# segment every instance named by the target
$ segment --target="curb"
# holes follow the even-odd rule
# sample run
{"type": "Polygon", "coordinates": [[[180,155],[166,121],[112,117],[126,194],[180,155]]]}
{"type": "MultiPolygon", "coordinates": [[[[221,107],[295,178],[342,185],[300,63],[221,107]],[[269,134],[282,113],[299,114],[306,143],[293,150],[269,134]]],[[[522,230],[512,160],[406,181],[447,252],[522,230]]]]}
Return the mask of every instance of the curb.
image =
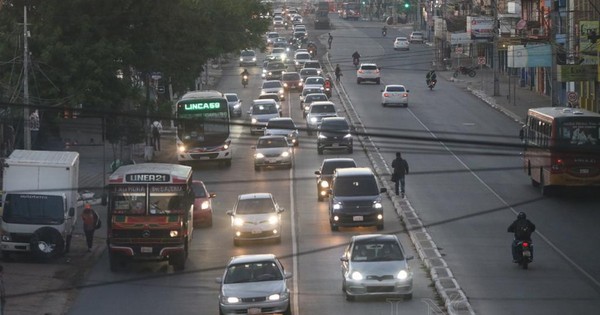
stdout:
{"type": "MultiPolygon", "coordinates": [[[[379,177],[380,182],[387,190],[388,198],[392,201],[397,215],[403,222],[411,240],[415,247],[418,254],[430,273],[436,291],[442,299],[448,314],[453,315],[475,315],[466,295],[462,290],[450,269],[415,211],[408,200],[394,195],[391,180],[383,178],[384,174],[391,174],[386,164],[383,168],[376,162],[385,160],[366,132],[364,125],[354,110],[351,103],[347,103],[348,96],[344,98],[340,97],[340,101],[353,125],[363,134],[357,137],[374,169],[374,173],[379,177]],[[378,159],[373,155],[378,153],[378,159]]],[[[346,95],[344,88],[341,84],[333,84],[334,88],[340,96],[346,95]]],[[[327,62],[329,69],[333,69],[328,51],[323,57],[327,62]]]]}

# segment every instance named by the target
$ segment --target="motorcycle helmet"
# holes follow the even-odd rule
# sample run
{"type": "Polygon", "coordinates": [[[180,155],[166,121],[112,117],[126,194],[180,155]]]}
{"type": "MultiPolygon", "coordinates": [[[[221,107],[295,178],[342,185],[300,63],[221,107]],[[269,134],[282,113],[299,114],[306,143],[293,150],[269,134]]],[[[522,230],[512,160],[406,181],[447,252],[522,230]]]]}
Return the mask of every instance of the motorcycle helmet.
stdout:
{"type": "Polygon", "coordinates": [[[523,212],[519,212],[517,216],[517,219],[526,219],[526,214],[523,212]]]}

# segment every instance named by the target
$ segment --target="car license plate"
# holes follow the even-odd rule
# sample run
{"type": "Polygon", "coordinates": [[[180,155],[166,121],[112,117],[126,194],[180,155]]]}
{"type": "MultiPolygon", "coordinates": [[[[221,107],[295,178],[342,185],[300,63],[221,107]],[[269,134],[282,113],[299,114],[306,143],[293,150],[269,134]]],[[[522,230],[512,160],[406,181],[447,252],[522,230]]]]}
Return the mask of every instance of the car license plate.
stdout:
{"type": "Polygon", "coordinates": [[[275,163],[278,161],[275,159],[266,159],[266,162],[269,163],[275,163]]]}
{"type": "Polygon", "coordinates": [[[589,169],[580,169],[580,174],[589,174],[589,169]]]}
{"type": "Polygon", "coordinates": [[[363,221],[364,219],[364,217],[362,216],[353,216],[353,221],[363,221]]]}
{"type": "Polygon", "coordinates": [[[260,234],[261,232],[261,230],[252,230],[252,232],[250,233],[255,234],[260,234]]]}
{"type": "Polygon", "coordinates": [[[259,308],[249,308],[248,310],[248,314],[250,315],[257,314],[261,314],[261,309],[259,308]]]}
{"type": "Polygon", "coordinates": [[[152,252],[152,247],[141,247],[141,253],[152,253],[153,251],[152,252]]]}

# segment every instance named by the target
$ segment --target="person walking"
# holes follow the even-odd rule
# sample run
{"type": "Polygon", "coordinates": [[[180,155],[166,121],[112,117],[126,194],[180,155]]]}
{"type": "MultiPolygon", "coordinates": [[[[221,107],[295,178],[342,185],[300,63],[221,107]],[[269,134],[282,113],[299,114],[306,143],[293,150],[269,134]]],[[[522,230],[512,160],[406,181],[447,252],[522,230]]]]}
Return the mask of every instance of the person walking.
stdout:
{"type": "Polygon", "coordinates": [[[328,49],[331,49],[332,42],[333,40],[333,36],[329,33],[328,32],[329,37],[328,38],[328,49]]]}
{"type": "Polygon", "coordinates": [[[392,180],[395,184],[395,191],[396,195],[400,195],[400,192],[403,199],[405,195],[405,175],[409,173],[409,167],[407,161],[403,159],[400,152],[396,152],[396,158],[392,162],[393,173],[392,176],[392,180]]]}
{"type": "Polygon", "coordinates": [[[152,129],[151,127],[152,133],[152,144],[154,148],[154,150],[159,151],[160,151],[160,132],[162,131],[163,127],[159,120],[155,120],[152,124],[152,129]]]}
{"type": "Polygon", "coordinates": [[[93,239],[95,230],[99,228],[100,224],[99,225],[100,219],[98,215],[95,210],[93,210],[90,203],[86,203],[84,207],[84,211],[82,212],[81,216],[83,224],[83,228],[86,239],[88,250],[90,253],[92,248],[93,243],[93,239]]]}
{"type": "Polygon", "coordinates": [[[336,82],[339,83],[340,79],[340,78],[342,75],[342,74],[339,64],[336,64],[335,70],[334,71],[336,79],[336,82]]]}

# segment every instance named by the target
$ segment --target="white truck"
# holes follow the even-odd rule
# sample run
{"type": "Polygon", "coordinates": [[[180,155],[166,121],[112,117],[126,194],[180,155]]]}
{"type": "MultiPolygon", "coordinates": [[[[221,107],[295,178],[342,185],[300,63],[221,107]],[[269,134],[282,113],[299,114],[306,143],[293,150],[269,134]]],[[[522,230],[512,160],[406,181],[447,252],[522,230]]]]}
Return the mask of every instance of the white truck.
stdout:
{"type": "Polygon", "coordinates": [[[30,252],[35,257],[42,260],[48,260],[59,256],[69,251],[72,236],[77,219],[76,211],[79,185],[79,153],[63,151],[49,151],[15,150],[3,163],[3,186],[0,228],[1,235],[0,248],[3,257],[7,257],[12,252],[30,252]]]}

